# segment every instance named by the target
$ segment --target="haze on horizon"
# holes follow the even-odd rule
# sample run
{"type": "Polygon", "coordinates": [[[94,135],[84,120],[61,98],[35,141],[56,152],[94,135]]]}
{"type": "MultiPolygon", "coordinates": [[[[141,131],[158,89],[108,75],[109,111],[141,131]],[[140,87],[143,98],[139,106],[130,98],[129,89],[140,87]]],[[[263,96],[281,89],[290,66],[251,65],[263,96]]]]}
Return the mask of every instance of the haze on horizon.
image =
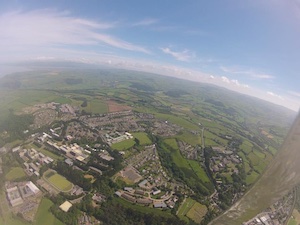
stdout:
{"type": "Polygon", "coordinates": [[[125,1],[98,1],[94,0],[87,3],[83,1],[59,1],[43,2],[35,0],[23,1],[0,1],[0,55],[1,75],[32,66],[38,62],[80,62],[89,65],[107,65],[112,67],[130,69],[156,73],[207,83],[215,84],[238,92],[257,97],[294,110],[298,111],[300,104],[299,76],[300,66],[298,62],[300,55],[300,26],[300,0],[272,0],[268,1],[250,0],[239,2],[231,0],[219,1],[192,1],[188,3],[177,1],[160,1],[142,2],[135,0],[125,1]]]}

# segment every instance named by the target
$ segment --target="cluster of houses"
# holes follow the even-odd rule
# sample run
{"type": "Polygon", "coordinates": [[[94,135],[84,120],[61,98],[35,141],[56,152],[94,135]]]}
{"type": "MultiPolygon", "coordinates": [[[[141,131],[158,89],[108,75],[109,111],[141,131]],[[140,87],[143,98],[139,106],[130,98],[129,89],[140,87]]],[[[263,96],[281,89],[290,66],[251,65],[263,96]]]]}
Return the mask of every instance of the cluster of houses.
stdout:
{"type": "Polygon", "coordinates": [[[24,162],[25,171],[29,176],[34,175],[38,177],[40,176],[39,172],[41,167],[45,164],[49,164],[53,162],[54,161],[51,157],[47,156],[46,157],[43,153],[39,152],[33,148],[29,149],[24,149],[19,146],[11,150],[14,152],[18,152],[19,156],[24,162]]]}

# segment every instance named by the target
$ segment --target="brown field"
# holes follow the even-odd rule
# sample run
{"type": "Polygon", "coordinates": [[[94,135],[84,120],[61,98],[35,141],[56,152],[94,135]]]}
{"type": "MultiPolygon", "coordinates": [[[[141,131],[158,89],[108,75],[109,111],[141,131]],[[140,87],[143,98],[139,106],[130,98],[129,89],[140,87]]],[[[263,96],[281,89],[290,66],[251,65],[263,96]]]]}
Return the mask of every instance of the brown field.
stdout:
{"type": "Polygon", "coordinates": [[[131,107],[124,105],[119,104],[113,101],[107,101],[108,106],[109,110],[109,112],[118,112],[122,111],[131,110],[131,107]]]}

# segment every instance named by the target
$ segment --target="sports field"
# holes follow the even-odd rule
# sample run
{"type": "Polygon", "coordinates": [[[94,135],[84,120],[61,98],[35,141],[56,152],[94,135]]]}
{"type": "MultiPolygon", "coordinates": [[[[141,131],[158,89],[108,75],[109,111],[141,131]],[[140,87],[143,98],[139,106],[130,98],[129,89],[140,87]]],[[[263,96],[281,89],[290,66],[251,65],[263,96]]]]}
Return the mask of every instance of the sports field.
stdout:
{"type": "Polygon", "coordinates": [[[55,172],[50,170],[51,171],[47,170],[49,171],[45,172],[44,176],[43,176],[46,181],[54,187],[60,191],[64,192],[68,192],[69,191],[73,188],[73,184],[70,182],[64,177],[55,172]]]}

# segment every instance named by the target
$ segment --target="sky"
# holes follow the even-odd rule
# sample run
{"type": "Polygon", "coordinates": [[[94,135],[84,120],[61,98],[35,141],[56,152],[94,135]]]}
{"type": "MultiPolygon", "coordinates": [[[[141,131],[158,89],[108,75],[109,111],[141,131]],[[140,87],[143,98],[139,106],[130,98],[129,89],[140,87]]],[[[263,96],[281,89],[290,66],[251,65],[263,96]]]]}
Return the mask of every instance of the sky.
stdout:
{"type": "Polygon", "coordinates": [[[62,61],[68,61],[99,65],[106,65],[119,68],[131,69],[162,74],[200,82],[215,84],[238,92],[257,97],[284,106],[298,112],[300,105],[300,0],[208,0],[192,0],[186,1],[180,0],[154,0],[150,1],[130,0],[98,0],[80,1],[54,0],[50,1],[36,0],[16,0],[4,1],[0,0],[0,76],[11,71],[3,68],[15,68],[19,65],[33,62],[62,61]]]}

